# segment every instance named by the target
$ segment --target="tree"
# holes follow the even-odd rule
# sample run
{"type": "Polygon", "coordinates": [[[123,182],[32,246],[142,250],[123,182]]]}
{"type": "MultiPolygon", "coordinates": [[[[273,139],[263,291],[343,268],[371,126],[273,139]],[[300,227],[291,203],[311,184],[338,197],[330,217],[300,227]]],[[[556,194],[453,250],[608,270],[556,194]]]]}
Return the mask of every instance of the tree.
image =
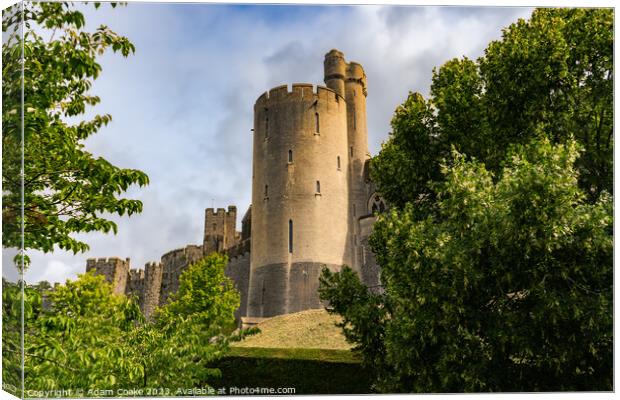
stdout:
{"type": "Polygon", "coordinates": [[[102,71],[95,58],[109,49],[126,57],[135,51],[132,42],[102,25],[93,33],[83,30],[85,22],[83,14],[68,2],[24,2],[6,10],[3,16],[3,32],[9,32],[9,38],[3,45],[3,107],[2,111],[3,189],[3,247],[22,247],[21,225],[24,224],[23,248],[51,252],[56,247],[74,252],[87,251],[88,245],[71,235],[75,233],[95,231],[108,232],[118,230],[116,224],[101,215],[105,212],[122,215],[142,212],[142,202],[118,197],[132,184],[148,185],[148,176],[141,171],[116,167],[103,158],[94,156],[85,150],[83,141],[111,121],[111,115],[97,115],[90,120],[74,122],[88,107],[99,103],[100,99],[89,92],[93,81],[102,71]],[[22,143],[24,163],[23,178],[20,173],[22,143]],[[19,28],[21,20],[25,25],[22,41],[19,28]],[[22,82],[24,91],[22,106],[21,95],[22,82]],[[23,141],[22,136],[22,112],[23,116],[23,141]],[[22,182],[24,200],[22,205],[22,182]]]}
{"type": "Polygon", "coordinates": [[[390,212],[378,217],[370,243],[382,269],[383,298],[370,301],[367,294],[347,297],[347,290],[358,285],[354,276],[342,275],[323,280],[325,299],[335,304],[332,311],[342,313],[351,337],[369,363],[378,360],[377,389],[384,391],[458,392],[471,391],[612,390],[612,226],[613,114],[613,9],[537,9],[528,21],[521,20],[504,30],[502,39],[491,43],[479,60],[453,59],[434,71],[429,100],[413,92],[393,115],[391,136],[371,163],[371,176],[391,206],[390,212]],[[380,353],[367,351],[363,343],[380,342],[380,353]],[[377,308],[386,314],[382,318],[369,318],[377,308]]]}
{"type": "Polygon", "coordinates": [[[612,193],[613,156],[613,10],[609,9],[536,9],[528,21],[521,20],[505,29],[501,40],[490,43],[482,57],[475,61],[466,58],[450,60],[433,73],[430,98],[425,101],[420,94],[411,93],[405,102],[398,107],[392,120],[392,133],[378,156],[371,160],[371,174],[381,193],[392,206],[402,207],[409,202],[416,202],[420,213],[430,212],[435,197],[433,183],[441,178],[441,160],[449,159],[452,145],[461,153],[483,162],[489,170],[497,174],[511,144],[526,144],[534,138],[545,137],[555,143],[565,143],[574,138],[584,150],[577,161],[580,187],[587,193],[589,202],[596,202],[603,190],[612,193]]]}
{"type": "MultiPolygon", "coordinates": [[[[152,321],[145,320],[133,298],[114,294],[111,286],[102,275],[96,275],[91,271],[50,290],[42,290],[37,286],[24,287],[24,317],[25,389],[29,392],[72,388],[87,396],[89,390],[112,390],[115,394],[120,389],[154,389],[143,395],[187,395],[176,389],[207,386],[212,377],[220,375],[220,370],[207,366],[224,354],[230,341],[237,341],[256,330],[230,333],[234,320],[234,312],[239,304],[239,294],[234,288],[231,280],[223,274],[227,260],[224,255],[214,254],[192,265],[181,275],[179,290],[166,305],[160,308],[152,321]]],[[[15,395],[19,395],[21,375],[21,342],[20,338],[21,294],[20,285],[3,281],[3,380],[15,395]]]]}
{"type": "MultiPolygon", "coordinates": [[[[207,385],[212,377],[219,377],[220,370],[206,366],[224,354],[230,340],[239,340],[245,333],[239,335],[227,335],[230,326],[235,324],[234,312],[239,306],[240,298],[230,279],[223,273],[228,260],[226,256],[215,253],[187,267],[179,279],[179,289],[165,305],[157,310],[153,322],[145,325],[135,332],[131,342],[142,358],[144,373],[142,383],[143,387],[159,387],[163,388],[192,387],[200,385],[207,385]]],[[[172,391],[161,395],[173,395],[183,394],[172,391]]]]}
{"type": "MultiPolygon", "coordinates": [[[[71,388],[85,391],[104,388],[114,390],[119,388],[132,387],[136,377],[141,376],[141,363],[125,338],[135,329],[134,323],[141,318],[138,306],[123,295],[113,294],[112,287],[103,276],[89,272],[43,293],[36,287],[24,287],[24,341],[25,389],[39,391],[71,388]]],[[[6,283],[3,294],[3,355],[8,356],[3,365],[9,372],[2,378],[9,378],[8,382],[18,387],[21,379],[21,345],[19,324],[14,322],[20,319],[21,294],[19,285],[6,283]]]]}
{"type": "MultiPolygon", "coordinates": [[[[354,325],[353,330],[363,333],[352,338],[359,343],[368,343],[364,335],[376,335],[371,339],[382,343],[383,355],[363,353],[364,357],[384,358],[389,372],[387,382],[378,381],[380,390],[414,392],[612,390],[613,342],[612,297],[613,271],[612,202],[609,196],[603,196],[594,204],[589,204],[583,191],[577,187],[578,175],[575,165],[578,155],[577,144],[553,145],[545,139],[511,149],[496,181],[484,165],[467,159],[455,150],[451,165],[441,168],[445,178],[436,189],[438,214],[420,219],[410,203],[403,210],[394,209],[377,220],[371,242],[381,268],[385,293],[380,303],[366,300],[363,293],[332,307],[354,325]],[[381,319],[354,319],[358,315],[375,314],[378,307],[387,314],[381,319]]],[[[332,278],[322,280],[326,301],[345,299],[350,284],[342,285],[332,278]]]]}

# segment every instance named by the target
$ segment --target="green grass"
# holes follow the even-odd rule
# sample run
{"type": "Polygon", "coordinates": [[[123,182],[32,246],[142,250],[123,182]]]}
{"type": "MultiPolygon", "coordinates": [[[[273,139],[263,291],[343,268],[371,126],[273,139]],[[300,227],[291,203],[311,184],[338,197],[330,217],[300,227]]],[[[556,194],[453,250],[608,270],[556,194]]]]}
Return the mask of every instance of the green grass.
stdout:
{"type": "Polygon", "coordinates": [[[305,360],[340,363],[359,364],[361,360],[352,352],[348,350],[314,349],[276,348],[261,348],[239,347],[231,347],[227,356],[233,357],[246,358],[267,358],[288,359],[305,360]]]}
{"type": "Polygon", "coordinates": [[[220,369],[223,377],[209,384],[216,388],[227,388],[227,394],[230,387],[295,388],[295,394],[357,394],[370,393],[371,375],[361,367],[359,359],[349,350],[316,349],[232,347],[226,357],[211,365],[220,369]]]}
{"type": "Polygon", "coordinates": [[[250,336],[238,343],[233,343],[234,347],[242,347],[289,348],[320,349],[349,350],[352,344],[347,343],[341,329],[335,325],[342,320],[338,315],[329,315],[325,309],[317,309],[315,310],[307,310],[295,313],[277,316],[261,322],[258,326],[261,332],[256,335],[250,336]]]}

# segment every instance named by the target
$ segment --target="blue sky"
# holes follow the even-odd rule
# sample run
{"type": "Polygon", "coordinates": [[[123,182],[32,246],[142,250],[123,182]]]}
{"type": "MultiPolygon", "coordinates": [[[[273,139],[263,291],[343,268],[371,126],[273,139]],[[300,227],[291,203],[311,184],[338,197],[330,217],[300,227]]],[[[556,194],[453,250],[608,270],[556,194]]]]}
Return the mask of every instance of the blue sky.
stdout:
{"type": "MultiPolygon", "coordinates": [[[[86,141],[87,149],[121,167],[142,169],[150,176],[151,184],[146,188],[132,188],[127,195],[144,201],[144,213],[130,217],[113,217],[120,227],[117,236],[96,233],[80,235],[92,247],[88,253],[74,255],[58,250],[51,254],[31,253],[32,265],[26,276],[28,281],[63,281],[84,271],[86,258],[115,256],[130,257],[132,268],[142,268],[145,262],[156,261],[169,250],[201,242],[204,207],[237,205],[241,215],[247,209],[251,198],[252,111],[254,102],[262,92],[280,84],[299,82],[322,84],[323,55],[334,47],[343,51],[347,60],[362,63],[368,78],[368,119],[370,152],[375,155],[390,131],[389,122],[396,106],[406,99],[408,91],[428,92],[433,68],[454,57],[479,57],[490,40],[500,39],[502,28],[532,12],[529,8],[350,6],[291,6],[130,3],[125,7],[112,8],[104,4],[99,10],[83,5],[89,30],[103,23],[131,39],[136,46],[136,54],[127,58],[114,54],[106,54],[99,60],[104,70],[92,87],[92,93],[100,96],[103,102],[88,113],[111,113],[113,122],[86,141]]],[[[5,276],[11,276],[11,251],[5,251],[3,258],[5,276]]]]}

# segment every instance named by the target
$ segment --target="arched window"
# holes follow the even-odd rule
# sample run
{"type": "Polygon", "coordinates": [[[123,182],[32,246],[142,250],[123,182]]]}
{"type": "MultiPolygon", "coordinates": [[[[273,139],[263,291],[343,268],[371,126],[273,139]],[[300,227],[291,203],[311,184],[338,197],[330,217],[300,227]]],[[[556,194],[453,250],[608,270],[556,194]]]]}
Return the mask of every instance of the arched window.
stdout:
{"type": "Polygon", "coordinates": [[[288,245],[289,253],[292,253],[293,251],[293,221],[291,220],[289,220],[288,229],[289,227],[289,243],[288,245]]]}
{"type": "Polygon", "coordinates": [[[340,156],[337,156],[337,169],[340,170],[341,168],[340,156]]]}
{"type": "Polygon", "coordinates": [[[319,194],[321,193],[320,181],[317,180],[316,183],[316,193],[320,193],[319,194]]]}
{"type": "Polygon", "coordinates": [[[317,113],[319,112],[315,113],[315,129],[316,133],[320,133],[319,118],[319,114],[317,113]]]}
{"type": "Polygon", "coordinates": [[[288,162],[291,163],[293,162],[293,154],[292,150],[288,150],[288,162]]]}

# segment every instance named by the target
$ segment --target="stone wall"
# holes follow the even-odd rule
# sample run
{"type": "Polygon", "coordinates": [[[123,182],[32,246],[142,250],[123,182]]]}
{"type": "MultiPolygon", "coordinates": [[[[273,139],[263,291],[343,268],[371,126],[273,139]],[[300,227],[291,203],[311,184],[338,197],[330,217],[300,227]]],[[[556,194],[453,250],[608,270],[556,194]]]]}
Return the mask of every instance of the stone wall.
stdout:
{"type": "Polygon", "coordinates": [[[145,271],[142,269],[130,269],[129,272],[125,294],[128,296],[134,296],[137,300],[139,305],[142,306],[144,299],[144,291],[145,271]]]}
{"type": "Polygon", "coordinates": [[[240,292],[240,306],[235,312],[235,317],[237,320],[246,315],[247,311],[248,293],[250,274],[250,239],[243,241],[236,246],[228,250],[229,263],[227,265],[225,269],[225,274],[234,282],[235,288],[240,292]]]}
{"type": "Polygon", "coordinates": [[[167,302],[170,295],[178,290],[179,284],[179,278],[183,271],[191,264],[199,260],[203,257],[203,247],[198,245],[189,245],[184,248],[174,250],[164,254],[161,258],[161,264],[163,265],[163,269],[161,285],[161,294],[158,303],[161,306],[167,302]]]}
{"type": "Polygon", "coordinates": [[[117,257],[111,257],[109,258],[87,259],[86,271],[95,270],[95,273],[103,275],[108,282],[112,284],[113,292],[116,294],[124,294],[126,290],[127,281],[130,265],[130,258],[123,260],[117,257]]]}
{"type": "Polygon", "coordinates": [[[159,304],[160,293],[162,282],[162,277],[163,265],[160,263],[147,263],[145,266],[144,289],[143,300],[141,307],[143,313],[145,317],[149,318],[153,313],[159,304]]]}

